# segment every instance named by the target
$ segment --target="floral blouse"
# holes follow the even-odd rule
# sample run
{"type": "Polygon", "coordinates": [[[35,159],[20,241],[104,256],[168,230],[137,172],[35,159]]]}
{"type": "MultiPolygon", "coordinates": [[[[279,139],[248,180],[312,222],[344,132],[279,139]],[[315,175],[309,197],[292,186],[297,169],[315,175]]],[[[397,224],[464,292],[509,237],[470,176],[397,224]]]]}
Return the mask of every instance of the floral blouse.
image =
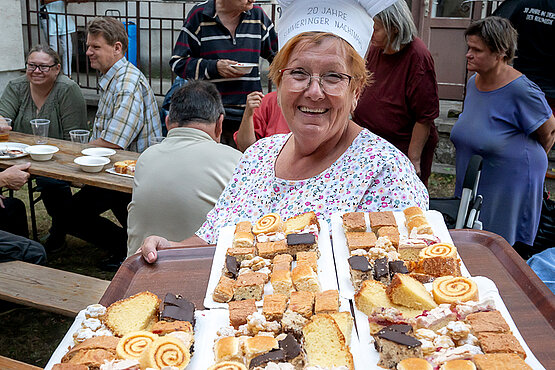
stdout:
{"type": "Polygon", "coordinates": [[[291,134],[276,135],[259,140],[245,152],[232,177],[214,207],[207,215],[207,219],[195,234],[210,244],[217,242],[220,228],[246,220],[254,222],[263,215],[274,212],[280,214],[284,220],[305,212],[315,211],[318,217],[330,223],[331,215],[336,212],[399,210],[416,205],[428,209],[428,194],[426,188],[419,179],[407,157],[386,141],[367,130],[363,129],[342,156],[324,171],[316,176],[302,180],[286,180],[275,177],[275,163],[278,155],[291,134]]]}

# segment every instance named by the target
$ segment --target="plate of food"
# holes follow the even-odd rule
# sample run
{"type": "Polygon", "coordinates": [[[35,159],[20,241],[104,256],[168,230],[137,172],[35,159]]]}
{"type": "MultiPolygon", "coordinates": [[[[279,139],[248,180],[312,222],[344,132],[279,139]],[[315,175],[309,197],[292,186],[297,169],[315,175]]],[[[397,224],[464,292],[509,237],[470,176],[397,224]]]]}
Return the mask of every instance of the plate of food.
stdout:
{"type": "MultiPolygon", "coordinates": [[[[378,282],[368,281],[355,297],[355,321],[357,326],[360,345],[364,350],[360,353],[366,357],[367,368],[412,368],[419,362],[428,364],[428,368],[443,368],[447,362],[463,360],[469,362],[473,361],[478,368],[504,368],[504,364],[511,363],[514,368],[522,368],[543,369],[523,339],[509,313],[493,281],[485,277],[478,276],[470,278],[460,277],[440,277],[430,284],[420,284],[409,277],[405,279],[396,279],[395,285],[383,286],[378,282]]],[[[470,363],[467,368],[474,368],[470,363]]]]}
{"type": "Polygon", "coordinates": [[[86,365],[92,368],[98,368],[107,362],[112,365],[109,369],[135,369],[158,368],[155,353],[167,351],[175,355],[162,358],[168,366],[190,369],[205,369],[204,364],[205,360],[199,356],[202,352],[196,337],[201,328],[206,326],[205,311],[195,310],[194,304],[182,296],[167,293],[163,299],[147,291],[143,291],[132,296],[115,302],[107,308],[97,303],[79,312],[74,322],[44,368],[48,370],[61,363],[70,366],[86,365]]]}
{"type": "Polygon", "coordinates": [[[11,142],[0,143],[0,159],[13,159],[23,157],[29,155],[25,150],[29,145],[21,143],[11,142]]]}
{"type": "Polygon", "coordinates": [[[407,210],[409,217],[402,211],[336,213],[332,215],[332,236],[334,243],[333,250],[341,296],[351,300],[363,280],[370,278],[388,283],[394,273],[407,271],[423,281],[430,280],[434,276],[453,275],[471,276],[461,259],[446,227],[441,213],[434,211],[423,211],[417,207],[412,207],[407,210]],[[446,262],[445,266],[438,270],[436,264],[446,262]],[[406,222],[412,216],[412,224],[406,222]]]}
{"type": "Polygon", "coordinates": [[[251,72],[254,67],[258,67],[258,64],[254,63],[236,63],[229,66],[239,70],[244,73],[246,74],[251,72]]]}
{"type": "Polygon", "coordinates": [[[263,305],[263,296],[278,293],[289,296],[291,292],[302,290],[316,293],[329,290],[337,290],[337,282],[327,222],[318,220],[314,212],[309,212],[284,220],[276,213],[265,215],[254,223],[243,221],[231,226],[223,227],[220,231],[212,266],[204,303],[205,308],[228,308],[228,302],[254,298],[258,307],[263,305]]]}
{"type": "Polygon", "coordinates": [[[111,169],[106,169],[106,172],[113,174],[122,176],[127,177],[134,177],[136,162],[137,164],[137,160],[126,160],[124,161],[119,161],[114,163],[114,167],[110,168],[111,169]]]}
{"type": "Polygon", "coordinates": [[[292,302],[296,297],[287,298],[279,295],[268,296],[263,308],[256,308],[253,302],[239,301],[239,305],[230,305],[230,310],[207,310],[207,326],[202,328],[198,336],[204,362],[204,369],[304,369],[309,362],[320,369],[331,368],[332,362],[336,366],[347,366],[346,369],[364,369],[365,365],[355,328],[348,300],[334,301],[334,307],[327,307],[324,311],[305,301],[292,302]]]}

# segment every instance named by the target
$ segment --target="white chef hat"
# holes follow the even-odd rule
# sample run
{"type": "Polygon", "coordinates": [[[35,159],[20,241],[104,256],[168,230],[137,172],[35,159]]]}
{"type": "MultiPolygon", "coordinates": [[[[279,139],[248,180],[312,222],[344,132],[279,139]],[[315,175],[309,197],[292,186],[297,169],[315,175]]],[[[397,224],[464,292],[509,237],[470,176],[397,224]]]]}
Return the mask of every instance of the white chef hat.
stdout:
{"type": "Polygon", "coordinates": [[[277,0],[282,9],[281,16],[276,25],[278,35],[279,47],[282,48],[289,39],[303,32],[330,32],[344,39],[364,58],[373,32],[373,17],[398,0],[281,0],[277,0]]]}

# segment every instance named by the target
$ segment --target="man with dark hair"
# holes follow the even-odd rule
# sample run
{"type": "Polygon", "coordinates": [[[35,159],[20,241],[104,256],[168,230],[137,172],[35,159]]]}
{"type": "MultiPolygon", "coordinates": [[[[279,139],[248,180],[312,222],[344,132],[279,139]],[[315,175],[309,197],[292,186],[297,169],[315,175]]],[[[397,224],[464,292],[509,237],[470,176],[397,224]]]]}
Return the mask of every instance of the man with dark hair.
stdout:
{"type": "MultiPolygon", "coordinates": [[[[96,69],[102,74],[98,83],[101,93],[95,120],[93,127],[91,144],[97,146],[141,152],[153,144],[156,137],[161,135],[160,117],[156,100],[144,74],[124,57],[128,44],[128,38],[123,24],[114,18],[108,17],[94,18],[88,25],[87,44],[87,55],[90,59],[91,67],[96,69]]],[[[109,258],[101,263],[100,267],[109,270],[115,270],[125,258],[127,237],[126,229],[127,215],[127,206],[131,199],[129,194],[90,186],[86,186],[73,196],[71,209],[68,213],[69,232],[74,235],[98,246],[111,248],[109,258]],[[101,215],[110,208],[122,226],[117,225],[101,215]]]]}
{"type": "Polygon", "coordinates": [[[224,110],[219,92],[212,83],[197,80],[189,82],[173,94],[166,122],[168,129],[168,136],[162,143],[149,148],[139,157],[134,178],[133,198],[129,206],[128,229],[128,255],[135,253],[145,238],[151,235],[162,235],[171,240],[181,240],[194,233],[201,225],[212,208],[230,179],[241,156],[240,152],[226,145],[219,144],[224,116],[224,110]]]}

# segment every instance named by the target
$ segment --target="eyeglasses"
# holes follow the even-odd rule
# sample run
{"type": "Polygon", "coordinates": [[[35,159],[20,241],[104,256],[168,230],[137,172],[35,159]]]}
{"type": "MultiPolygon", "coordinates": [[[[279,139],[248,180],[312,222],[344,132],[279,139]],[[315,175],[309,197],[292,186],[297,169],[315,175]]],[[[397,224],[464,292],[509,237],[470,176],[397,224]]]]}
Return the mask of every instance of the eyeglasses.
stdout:
{"type": "Polygon", "coordinates": [[[28,72],[34,72],[37,68],[42,72],[47,73],[45,72],[49,72],[50,68],[51,68],[57,65],[56,64],[48,65],[39,65],[31,63],[26,63],[26,68],[28,72]]]}
{"type": "Polygon", "coordinates": [[[350,75],[338,72],[328,72],[321,75],[311,74],[301,68],[287,68],[279,70],[282,75],[290,91],[299,92],[306,90],[311,84],[313,79],[318,79],[320,88],[328,95],[338,96],[344,94],[352,78],[350,75]]]}

